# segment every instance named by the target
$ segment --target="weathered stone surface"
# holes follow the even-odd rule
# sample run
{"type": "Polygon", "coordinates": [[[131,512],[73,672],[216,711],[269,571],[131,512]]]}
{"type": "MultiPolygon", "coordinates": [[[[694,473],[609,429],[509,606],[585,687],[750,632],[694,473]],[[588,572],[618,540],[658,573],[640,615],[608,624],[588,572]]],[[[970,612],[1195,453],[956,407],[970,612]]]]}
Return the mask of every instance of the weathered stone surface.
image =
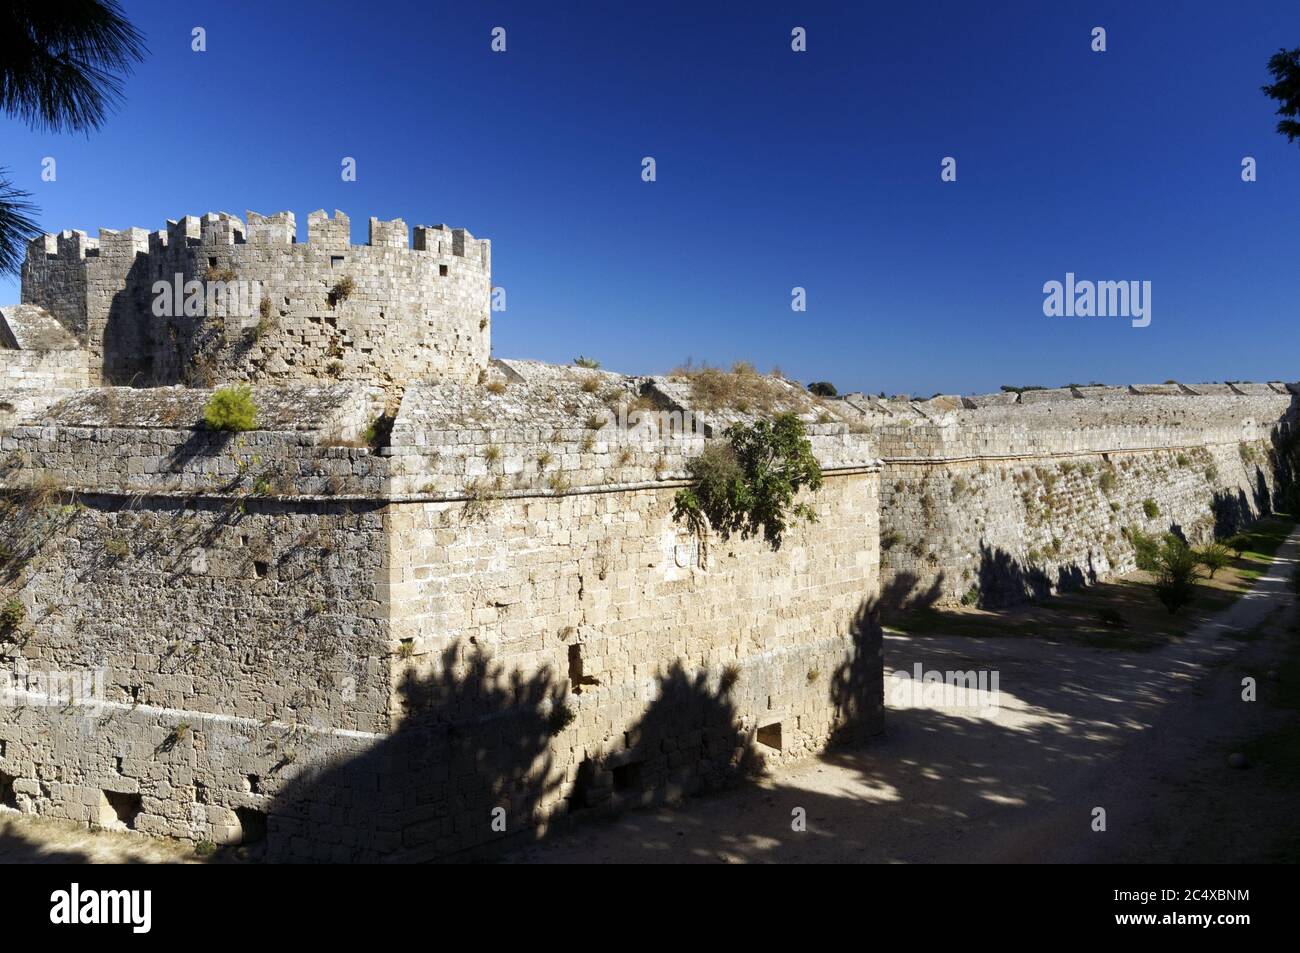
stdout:
{"type": "Polygon", "coordinates": [[[0,807],[220,845],[265,838],[271,857],[334,861],[452,853],[503,836],[492,812],[501,811],[507,833],[538,832],[566,818],[670,799],[880,728],[883,691],[877,606],[878,466],[858,412],[844,402],[815,400],[789,381],[760,386],[771,406],[696,408],[690,381],[488,358],[489,247],[461,229],[417,228],[409,249],[405,223],[371,221],[369,246],[351,246],[346,216],[311,214],[306,244],[294,245],[292,215],[186,218],[162,233],[65,233],[34,244],[25,272],[24,298],[50,310],[85,349],[21,352],[0,384],[0,605],[19,607],[0,639],[6,698],[0,709],[0,807]],[[819,519],[792,527],[781,544],[689,532],[671,516],[690,458],[724,429],[783,408],[801,413],[827,479],[810,503],[819,519]],[[159,320],[142,310],[151,281],[177,271],[188,281],[209,269],[265,280],[275,326],[258,330],[207,317],[159,320]],[[234,435],[201,425],[211,382],[253,381],[257,428],[234,435]],[[324,298],[338,275],[353,277],[353,293],[333,307],[324,298]],[[85,705],[68,706],[61,687],[90,679],[85,705]],[[82,376],[49,366],[54,354],[73,355],[82,376]],[[87,386],[104,381],[183,386],[87,386]]]}
{"type": "Polygon", "coordinates": [[[347,216],[311,213],[300,245],[293,214],[185,217],[161,232],[67,232],[35,241],[24,270],[22,325],[55,319],[78,348],[26,332],[0,351],[0,666],[0,807],[197,841],[236,843],[264,836],[271,856],[327,861],[448,854],[512,833],[540,832],[565,819],[679,797],[882,726],[880,605],[957,601],[974,587],[984,602],[1013,601],[1133,567],[1124,528],[1179,529],[1196,542],[1268,509],[1284,475],[1275,451],[1293,433],[1296,384],[1091,387],[934,399],[815,398],[794,382],[752,375],[724,382],[691,370],[652,377],[489,357],[490,246],[461,229],[370,220],[369,245],[352,246],[347,216]],[[728,428],[787,410],[801,417],[826,481],[806,499],[818,520],[792,526],[782,543],[688,532],[671,514],[693,457],[728,428]],[[150,307],[153,281],[211,273],[261,282],[267,315],[155,317],[150,307]],[[213,383],[252,381],[259,425],[243,434],[214,433],[199,425],[213,383]],[[88,680],[87,705],[68,706],[64,688],[88,680]]]}
{"type": "Polygon", "coordinates": [[[45,351],[78,350],[78,342],[46,309],[33,305],[0,306],[0,348],[45,351]]]}

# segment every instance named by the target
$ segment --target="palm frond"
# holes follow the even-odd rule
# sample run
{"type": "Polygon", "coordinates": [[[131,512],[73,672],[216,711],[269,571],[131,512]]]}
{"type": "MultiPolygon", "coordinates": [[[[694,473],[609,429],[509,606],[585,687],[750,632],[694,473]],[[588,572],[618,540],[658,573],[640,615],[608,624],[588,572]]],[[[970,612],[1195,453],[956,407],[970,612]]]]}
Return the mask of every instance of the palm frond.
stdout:
{"type": "Polygon", "coordinates": [[[0,273],[18,274],[25,256],[27,243],[39,233],[39,228],[32,214],[37,210],[28,200],[31,194],[14,187],[5,174],[5,170],[0,169],[0,273]]]}
{"type": "Polygon", "coordinates": [[[0,7],[0,109],[38,128],[54,131],[88,131],[99,127],[122,96],[122,78],[146,53],[143,37],[125,17],[116,0],[12,0],[0,7]]]}

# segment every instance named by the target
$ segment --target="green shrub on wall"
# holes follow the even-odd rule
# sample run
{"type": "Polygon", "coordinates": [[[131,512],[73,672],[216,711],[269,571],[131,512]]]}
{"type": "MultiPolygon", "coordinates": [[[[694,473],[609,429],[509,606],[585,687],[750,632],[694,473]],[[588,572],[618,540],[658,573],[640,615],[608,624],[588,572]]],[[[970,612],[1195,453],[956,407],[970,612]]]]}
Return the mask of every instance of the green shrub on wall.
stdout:
{"type": "Polygon", "coordinates": [[[254,429],[257,425],[257,407],[252,395],[251,388],[247,385],[237,385],[216,390],[205,407],[203,417],[206,424],[210,429],[224,431],[245,431],[254,429]]]}
{"type": "Polygon", "coordinates": [[[737,532],[746,538],[761,531],[772,547],[778,547],[791,519],[815,520],[815,514],[806,503],[794,504],[795,495],[805,487],[814,491],[821,487],[823,476],[800,419],[788,413],[751,425],[735,424],[725,430],[725,442],[710,443],[687,467],[694,483],[676,494],[673,519],[684,522],[697,534],[710,527],[725,537],[737,532]]]}
{"type": "Polygon", "coordinates": [[[0,607],[0,632],[6,633],[17,629],[22,623],[26,616],[25,606],[16,599],[10,599],[0,607]]]}

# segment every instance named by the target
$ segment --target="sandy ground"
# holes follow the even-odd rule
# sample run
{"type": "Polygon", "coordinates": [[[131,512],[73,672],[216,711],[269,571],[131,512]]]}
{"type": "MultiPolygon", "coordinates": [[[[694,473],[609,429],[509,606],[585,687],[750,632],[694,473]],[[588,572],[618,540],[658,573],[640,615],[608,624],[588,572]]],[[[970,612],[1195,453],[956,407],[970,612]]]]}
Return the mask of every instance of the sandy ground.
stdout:
{"type": "MultiPolygon", "coordinates": [[[[1227,755],[1265,732],[1286,726],[1299,730],[1300,715],[1268,703],[1296,609],[1287,581],[1300,554],[1300,530],[1279,551],[1271,569],[1233,606],[1177,643],[1143,654],[1083,646],[1041,633],[1040,638],[983,638],[886,634],[886,670],[984,670],[998,672],[998,706],[981,710],[931,703],[898,707],[887,682],[887,732],[861,748],[838,752],[721,794],[688,800],[671,808],[634,812],[609,821],[587,823],[538,843],[512,844],[498,859],[529,863],[596,862],[1245,862],[1271,859],[1294,826],[1293,791],[1278,783],[1282,765],[1257,764],[1241,771],[1228,766],[1227,755]],[[1260,701],[1241,700],[1241,679],[1257,678],[1260,701]],[[1106,830],[1093,831],[1096,807],[1105,809],[1106,830]],[[791,830],[796,808],[806,816],[806,830],[791,830]]],[[[0,862],[181,862],[194,859],[189,848],[132,835],[91,833],[66,824],[0,814],[0,862]]]]}

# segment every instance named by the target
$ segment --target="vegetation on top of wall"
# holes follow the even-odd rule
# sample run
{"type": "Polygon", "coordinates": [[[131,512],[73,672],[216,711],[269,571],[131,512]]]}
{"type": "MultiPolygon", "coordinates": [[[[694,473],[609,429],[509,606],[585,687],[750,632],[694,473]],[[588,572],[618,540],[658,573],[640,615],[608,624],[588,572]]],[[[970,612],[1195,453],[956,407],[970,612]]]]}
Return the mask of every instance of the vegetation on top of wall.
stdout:
{"type": "Polygon", "coordinates": [[[779,410],[785,410],[805,396],[801,391],[792,391],[778,375],[762,375],[748,362],[736,362],[729,371],[707,365],[696,367],[688,363],[674,370],[671,376],[689,381],[693,405],[702,411],[733,410],[742,413],[769,414],[779,410]]]}
{"type": "Polygon", "coordinates": [[[396,415],[395,411],[385,411],[376,418],[366,429],[362,435],[364,441],[372,449],[378,449],[389,446],[393,427],[395,423],[396,415]]]}
{"type": "Polygon", "coordinates": [[[711,526],[725,538],[738,531],[744,539],[761,531],[772,547],[778,547],[791,519],[815,520],[815,514],[806,503],[793,503],[800,489],[819,490],[824,479],[801,422],[796,415],[788,413],[750,425],[734,424],[725,431],[726,442],[709,443],[702,454],[687,463],[692,485],[676,493],[673,518],[684,522],[699,535],[711,526]]]}
{"type": "Polygon", "coordinates": [[[1160,514],[1160,510],[1158,505],[1154,499],[1150,498],[1145,498],[1142,503],[1143,511],[1148,519],[1156,519],[1160,514]]]}
{"type": "Polygon", "coordinates": [[[216,390],[204,408],[203,417],[205,423],[210,429],[222,431],[237,432],[255,429],[257,425],[257,407],[249,385],[236,385],[216,390]]]}
{"type": "Polygon", "coordinates": [[[820,397],[835,397],[839,394],[834,384],[828,381],[815,381],[809,383],[807,386],[808,391],[814,395],[820,397]]]}
{"type": "Polygon", "coordinates": [[[600,368],[601,364],[599,360],[581,355],[574,358],[573,363],[577,366],[589,369],[596,369],[600,368]]]}

